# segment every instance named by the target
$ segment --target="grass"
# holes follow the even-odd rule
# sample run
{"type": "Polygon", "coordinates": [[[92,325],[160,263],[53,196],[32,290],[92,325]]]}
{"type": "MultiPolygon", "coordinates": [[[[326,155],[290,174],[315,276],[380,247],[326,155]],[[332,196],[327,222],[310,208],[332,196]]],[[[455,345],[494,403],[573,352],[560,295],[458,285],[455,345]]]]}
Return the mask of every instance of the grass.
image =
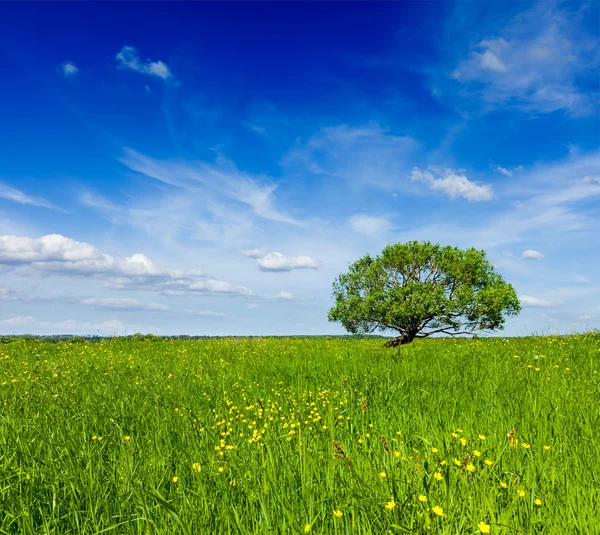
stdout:
{"type": "Polygon", "coordinates": [[[0,347],[0,534],[222,534],[311,533],[334,534],[426,533],[452,534],[491,533],[598,534],[600,523],[600,336],[590,334],[570,337],[420,341],[397,350],[382,350],[380,340],[300,339],[232,339],[189,341],[136,341],[120,339],[91,343],[16,341],[0,347]]]}

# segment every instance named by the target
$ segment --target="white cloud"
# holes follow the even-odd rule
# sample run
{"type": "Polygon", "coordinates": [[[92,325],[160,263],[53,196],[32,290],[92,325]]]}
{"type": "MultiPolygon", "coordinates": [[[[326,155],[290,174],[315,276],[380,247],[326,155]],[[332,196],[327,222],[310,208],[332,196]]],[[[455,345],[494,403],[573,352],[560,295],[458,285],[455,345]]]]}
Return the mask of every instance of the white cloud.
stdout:
{"type": "Polygon", "coordinates": [[[226,316],[225,314],[221,312],[217,312],[209,310],[186,310],[185,313],[186,313],[193,316],[210,317],[217,318],[225,318],[226,316]]]}
{"type": "Polygon", "coordinates": [[[450,169],[446,169],[444,175],[438,178],[434,175],[434,171],[431,167],[427,172],[415,167],[412,171],[411,178],[414,181],[419,181],[424,183],[433,191],[441,191],[453,199],[457,197],[463,197],[471,201],[488,201],[494,198],[493,192],[491,186],[487,185],[481,185],[471,181],[467,177],[462,174],[458,174],[450,169]]]}
{"type": "Polygon", "coordinates": [[[309,256],[303,255],[288,257],[278,252],[274,252],[266,254],[260,258],[257,259],[257,264],[262,271],[289,271],[299,269],[317,269],[320,267],[320,263],[309,256]]]}
{"type": "Polygon", "coordinates": [[[375,122],[358,128],[345,125],[323,128],[306,142],[289,151],[282,161],[283,166],[293,175],[304,176],[308,173],[319,176],[321,180],[345,182],[359,188],[375,188],[390,191],[401,189],[406,185],[398,182],[398,177],[405,175],[408,170],[407,161],[420,146],[412,137],[394,135],[375,122]]]}
{"type": "Polygon", "coordinates": [[[521,303],[524,307],[547,308],[556,307],[562,305],[564,301],[558,300],[546,300],[526,295],[520,295],[519,298],[521,303]]]}
{"type": "Polygon", "coordinates": [[[362,234],[369,236],[377,235],[381,236],[390,230],[391,226],[389,221],[384,217],[375,217],[362,214],[356,214],[349,219],[349,223],[352,229],[362,234]]]}
{"type": "Polygon", "coordinates": [[[53,329],[73,329],[77,326],[77,322],[71,319],[58,322],[46,321],[42,321],[30,316],[17,316],[0,321],[0,325],[16,328],[31,327],[39,327],[53,329]]]}
{"type": "Polygon", "coordinates": [[[240,171],[230,161],[219,155],[213,165],[205,162],[181,162],[161,161],[150,158],[130,149],[125,149],[125,155],[121,160],[123,164],[135,171],[162,182],[182,189],[195,195],[204,196],[211,194],[222,196],[241,204],[249,206],[256,215],[265,219],[283,222],[299,226],[300,222],[273,207],[276,185],[271,183],[270,179],[263,175],[254,176],[240,171]]]}
{"type": "Polygon", "coordinates": [[[495,170],[504,175],[510,177],[513,175],[513,172],[510,170],[500,166],[499,166],[495,168],[495,170]]]}
{"type": "Polygon", "coordinates": [[[525,250],[522,254],[522,259],[533,260],[541,260],[544,256],[543,254],[535,250],[527,249],[529,250],[525,250]]]}
{"type": "Polygon", "coordinates": [[[577,84],[586,78],[590,81],[597,79],[598,56],[597,37],[585,29],[586,5],[581,3],[579,10],[551,2],[538,2],[534,7],[515,16],[510,23],[499,32],[500,37],[494,36],[476,43],[467,58],[463,59],[452,73],[452,78],[463,84],[463,96],[470,99],[477,94],[491,107],[505,105],[543,113],[564,110],[574,115],[590,115],[597,109],[597,83],[594,90],[584,90],[577,84]]]}
{"type": "Polygon", "coordinates": [[[263,248],[259,249],[244,250],[239,253],[243,256],[244,256],[252,258],[263,258],[268,253],[267,249],[263,248]]]}
{"type": "Polygon", "coordinates": [[[173,76],[168,66],[161,61],[153,61],[149,59],[143,61],[139,56],[136,48],[132,46],[123,46],[120,52],[116,54],[115,58],[118,62],[118,67],[129,69],[144,74],[156,77],[165,80],[172,80],[173,76]]]}
{"type": "Polygon", "coordinates": [[[67,79],[68,78],[75,76],[79,71],[79,70],[76,65],[72,62],[68,61],[66,61],[59,66],[59,69],[67,79]]]}
{"type": "Polygon", "coordinates": [[[8,236],[0,236],[0,266],[4,265],[13,268],[28,267],[43,273],[94,277],[105,281],[105,286],[115,289],[141,289],[154,291],[169,295],[201,294],[253,295],[252,289],[242,286],[235,286],[223,281],[208,278],[206,274],[199,270],[166,270],[158,267],[151,259],[140,253],[123,258],[117,258],[103,253],[90,244],[76,241],[58,234],[53,234],[35,238],[8,236]]]}
{"type": "Polygon", "coordinates": [[[157,303],[143,303],[136,299],[120,298],[86,298],[81,300],[81,304],[101,309],[114,309],[137,310],[147,310],[166,311],[170,310],[168,306],[157,303]]]}
{"type": "Polygon", "coordinates": [[[292,300],[293,298],[293,296],[291,292],[283,291],[281,291],[273,297],[276,299],[281,300],[292,300]]]}
{"type": "Polygon", "coordinates": [[[17,203],[30,205],[43,207],[53,209],[57,209],[54,205],[48,201],[40,197],[32,197],[17,189],[12,187],[5,183],[0,182],[0,197],[17,203]]]}

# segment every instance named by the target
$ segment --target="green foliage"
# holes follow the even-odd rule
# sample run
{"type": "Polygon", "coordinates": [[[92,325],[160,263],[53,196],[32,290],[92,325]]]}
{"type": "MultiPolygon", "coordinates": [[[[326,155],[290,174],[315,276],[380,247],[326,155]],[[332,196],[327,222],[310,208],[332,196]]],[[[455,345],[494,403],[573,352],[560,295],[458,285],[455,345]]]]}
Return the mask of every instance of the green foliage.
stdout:
{"type": "Polygon", "coordinates": [[[125,535],[302,534],[309,523],[309,533],[323,535],[408,533],[437,535],[478,534],[477,525],[484,520],[494,534],[566,535],[598,533],[600,506],[597,467],[600,451],[599,335],[558,338],[459,340],[420,339],[406,348],[401,359],[391,359],[379,340],[329,339],[212,339],[197,341],[134,341],[130,338],[72,344],[20,340],[0,347],[0,534],[98,535],[103,533],[125,535]],[[436,515],[434,507],[442,507],[444,516],[436,515]]]}
{"type": "Polygon", "coordinates": [[[454,335],[502,329],[506,316],[519,314],[520,305],[514,288],[502,279],[485,257],[485,253],[474,248],[464,250],[449,246],[443,247],[426,242],[413,242],[386,246],[380,256],[373,258],[367,255],[352,264],[348,272],[339,276],[333,283],[334,306],[329,313],[329,321],[339,321],[350,333],[368,333],[377,330],[396,330],[410,342],[416,337],[425,337],[438,333],[454,335]]]}

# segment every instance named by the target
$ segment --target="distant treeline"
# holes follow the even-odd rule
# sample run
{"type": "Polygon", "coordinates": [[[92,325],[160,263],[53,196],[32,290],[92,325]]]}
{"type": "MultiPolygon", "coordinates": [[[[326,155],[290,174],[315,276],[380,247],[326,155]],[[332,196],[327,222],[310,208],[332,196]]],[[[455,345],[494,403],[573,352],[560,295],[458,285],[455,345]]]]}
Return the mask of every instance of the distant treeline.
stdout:
{"type": "Polygon", "coordinates": [[[113,336],[86,335],[84,336],[68,334],[52,335],[36,335],[32,334],[14,335],[4,335],[0,336],[0,343],[9,343],[22,340],[33,340],[50,343],[69,342],[73,343],[94,342],[116,339],[126,339],[140,341],[183,340],[202,340],[231,338],[254,339],[259,339],[268,338],[272,339],[295,338],[330,339],[354,339],[358,340],[369,339],[387,339],[388,337],[380,335],[295,335],[239,336],[234,335],[222,336],[194,335],[163,335],[135,333],[131,335],[113,336]]]}

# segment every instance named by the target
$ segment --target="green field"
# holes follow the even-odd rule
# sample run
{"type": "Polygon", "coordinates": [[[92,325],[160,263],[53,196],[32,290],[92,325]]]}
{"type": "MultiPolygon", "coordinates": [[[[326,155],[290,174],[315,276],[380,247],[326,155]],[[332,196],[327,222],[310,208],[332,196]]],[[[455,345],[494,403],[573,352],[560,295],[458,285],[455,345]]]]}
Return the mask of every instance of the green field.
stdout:
{"type": "Polygon", "coordinates": [[[587,336],[470,340],[426,340],[393,350],[382,350],[382,340],[306,339],[212,339],[196,341],[138,341],[118,339],[89,343],[18,341],[0,345],[0,533],[72,534],[345,533],[508,533],[600,534],[600,335],[587,336]]]}

